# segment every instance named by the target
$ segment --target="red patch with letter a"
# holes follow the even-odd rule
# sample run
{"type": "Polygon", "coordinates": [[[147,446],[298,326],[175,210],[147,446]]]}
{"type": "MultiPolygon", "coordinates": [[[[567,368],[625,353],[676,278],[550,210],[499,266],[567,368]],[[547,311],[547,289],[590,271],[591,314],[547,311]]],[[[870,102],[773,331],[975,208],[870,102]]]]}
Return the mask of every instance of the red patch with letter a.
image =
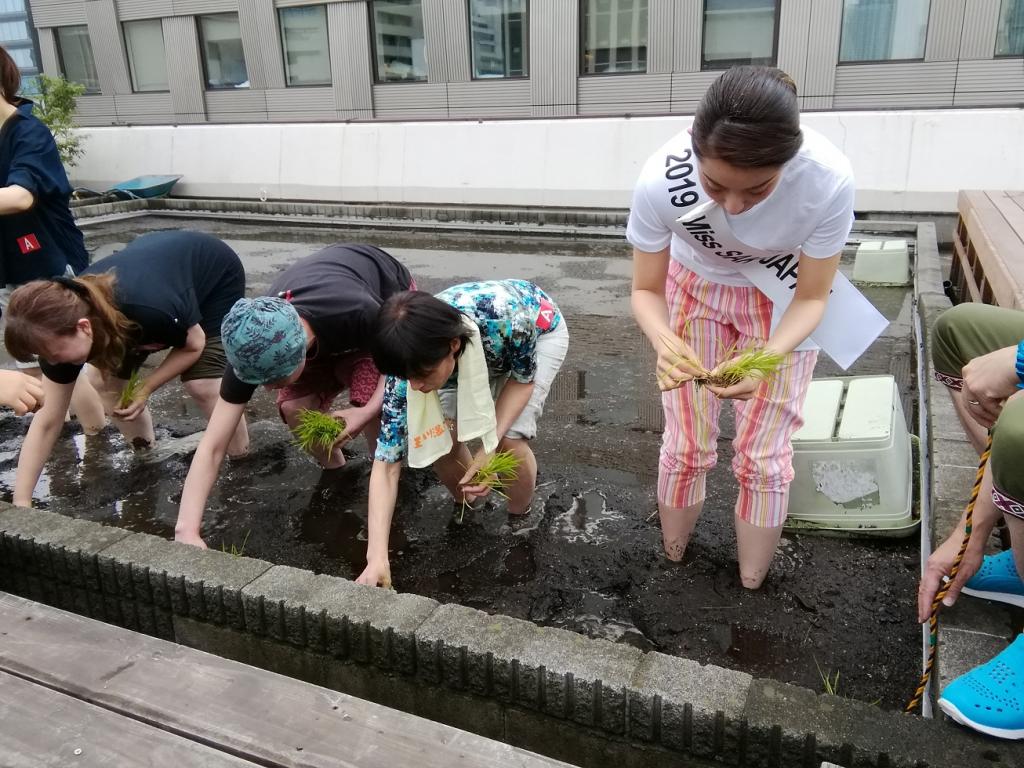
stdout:
{"type": "Polygon", "coordinates": [[[540,309],[537,316],[536,323],[538,330],[542,331],[546,331],[550,329],[555,319],[557,311],[552,303],[545,299],[541,299],[540,304],[540,309]]]}
{"type": "Polygon", "coordinates": [[[22,255],[27,254],[40,249],[41,247],[37,238],[34,234],[30,233],[17,238],[18,246],[22,255]]]}

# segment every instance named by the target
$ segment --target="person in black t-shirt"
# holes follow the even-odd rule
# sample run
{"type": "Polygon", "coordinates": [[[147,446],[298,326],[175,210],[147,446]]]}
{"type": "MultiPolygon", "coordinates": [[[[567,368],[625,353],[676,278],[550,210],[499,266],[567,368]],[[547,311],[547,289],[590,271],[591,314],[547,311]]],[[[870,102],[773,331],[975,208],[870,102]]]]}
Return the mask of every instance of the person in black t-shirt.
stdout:
{"type": "MultiPolygon", "coordinates": [[[[200,232],[164,231],[140,236],[118,253],[94,263],[77,279],[64,276],[30,282],[13,291],[8,311],[5,341],[8,351],[20,361],[39,355],[46,401],[33,420],[20,454],[13,503],[30,507],[32,491],[60,431],[72,389],[85,363],[105,406],[128,441],[137,447],[149,447],[154,442],[153,421],[147,405],[148,396],[179,375],[186,389],[207,416],[211,415],[226,362],[220,339],[220,323],[231,306],[244,295],[245,276],[241,261],[231,248],[216,238],[200,232]],[[144,378],[130,402],[121,405],[125,385],[151,352],[171,348],[163,361],[144,378]]],[[[245,422],[239,419],[229,436],[227,452],[239,456],[249,450],[245,422]]]]}
{"type": "Polygon", "coordinates": [[[326,412],[343,389],[349,389],[350,407],[333,414],[345,420],[346,432],[333,447],[310,451],[325,469],[344,465],[341,444],[363,433],[371,456],[375,453],[384,382],[370,355],[370,338],[380,305],[392,295],[410,289],[414,284],[407,269],[383,250],[365,244],[331,245],[291,265],[274,281],[267,296],[239,301],[223,320],[222,335],[228,365],[213,414],[191,464],[182,495],[175,533],[176,540],[205,547],[199,531],[206,502],[217,476],[230,436],[251,397],[260,385],[275,391],[281,419],[294,428],[302,409],[315,409],[326,412]]]}

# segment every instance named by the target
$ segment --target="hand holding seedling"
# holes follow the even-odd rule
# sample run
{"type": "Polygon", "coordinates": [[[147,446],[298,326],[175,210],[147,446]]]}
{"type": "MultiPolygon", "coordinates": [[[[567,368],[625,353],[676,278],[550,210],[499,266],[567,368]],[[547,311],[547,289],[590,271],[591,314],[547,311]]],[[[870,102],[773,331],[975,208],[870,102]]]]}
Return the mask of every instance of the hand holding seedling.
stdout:
{"type": "Polygon", "coordinates": [[[463,494],[464,501],[471,502],[478,498],[487,496],[490,492],[492,486],[486,483],[487,475],[481,474],[481,469],[488,463],[492,456],[481,447],[474,456],[464,475],[459,482],[459,486],[463,494]]]}
{"type": "Polygon", "coordinates": [[[315,409],[304,409],[298,412],[298,420],[292,431],[296,438],[295,442],[300,448],[313,456],[322,464],[326,465],[330,460],[336,446],[348,439],[346,432],[347,426],[346,422],[335,417],[315,409]]]}
{"type": "Polygon", "coordinates": [[[702,378],[708,375],[707,369],[702,365],[693,349],[687,344],[676,336],[663,335],[657,347],[658,356],[656,369],[659,388],[663,391],[671,390],[689,381],[702,378]]]}
{"type": "Polygon", "coordinates": [[[785,358],[782,354],[768,349],[751,347],[718,365],[701,383],[720,398],[747,400],[753,398],[760,384],[775,375],[785,358]]]}
{"type": "Polygon", "coordinates": [[[343,432],[335,443],[335,447],[345,444],[359,435],[376,414],[372,409],[352,407],[332,412],[331,416],[346,426],[343,432]]]}
{"type": "MultiPolygon", "coordinates": [[[[499,451],[489,455],[482,448],[477,453],[460,482],[460,486],[463,493],[463,513],[467,504],[471,503],[474,499],[485,496],[493,490],[503,497],[508,498],[502,490],[512,486],[518,479],[520,460],[512,451],[499,451]]],[[[462,523],[462,515],[460,514],[457,522],[462,523]]]]}
{"type": "Polygon", "coordinates": [[[139,417],[146,408],[150,392],[139,370],[135,369],[127,381],[119,397],[118,406],[113,411],[113,416],[124,421],[132,421],[139,417]]]}

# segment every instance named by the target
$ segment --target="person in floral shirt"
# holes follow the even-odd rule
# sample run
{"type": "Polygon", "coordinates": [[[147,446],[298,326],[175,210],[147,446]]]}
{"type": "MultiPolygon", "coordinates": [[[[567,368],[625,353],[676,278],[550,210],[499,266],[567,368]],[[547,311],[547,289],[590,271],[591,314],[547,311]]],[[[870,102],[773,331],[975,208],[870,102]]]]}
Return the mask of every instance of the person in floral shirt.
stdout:
{"type": "Polygon", "coordinates": [[[513,452],[520,461],[517,479],[507,490],[509,514],[520,515],[528,513],[536,486],[537,463],[528,442],[534,438],[547,394],[569,348],[567,323],[553,300],[537,286],[524,279],[463,283],[433,296],[417,290],[396,294],[382,305],[374,331],[372,350],[375,364],[386,377],[380,429],[370,483],[367,566],[357,581],[368,585],[389,584],[388,540],[403,458],[407,456],[409,439],[408,388],[425,393],[437,392],[445,420],[453,436],[451,450],[432,464],[437,474],[458,505],[486,495],[487,487],[468,483],[490,456],[482,447],[474,456],[456,437],[459,364],[471,336],[467,331],[466,318],[477,328],[493,396],[498,450],[513,452]]]}

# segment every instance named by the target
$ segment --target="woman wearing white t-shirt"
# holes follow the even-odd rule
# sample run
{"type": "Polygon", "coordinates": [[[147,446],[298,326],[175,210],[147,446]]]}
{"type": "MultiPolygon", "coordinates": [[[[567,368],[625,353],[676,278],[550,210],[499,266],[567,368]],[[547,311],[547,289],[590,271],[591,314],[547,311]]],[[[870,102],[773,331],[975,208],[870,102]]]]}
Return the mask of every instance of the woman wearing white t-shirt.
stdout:
{"type": "Polygon", "coordinates": [[[714,81],[697,108],[692,128],[674,137],[647,161],[635,190],[626,237],[634,247],[633,310],[638,323],[658,353],[657,368],[666,420],[659,469],[658,499],[665,551],[670,560],[681,560],[705,498],[705,477],[715,463],[720,398],[735,399],[736,422],[733,467],[740,488],[735,511],[740,574],[744,587],[758,589],[768,572],[786,515],[789,485],[793,477],[791,437],[802,423],[801,407],[817,356],[817,347],[807,340],[822,319],[842,250],[853,222],[854,183],[848,160],[826,138],[800,126],[796,86],[789,76],[774,68],[744,66],[730,69],[714,81]],[[783,369],[767,382],[748,378],[726,389],[686,384],[702,372],[679,361],[678,351],[691,355],[711,371],[733,350],[754,346],[785,354],[783,369]],[[785,287],[788,306],[773,313],[774,303],[750,281],[755,264],[785,287]]]}

